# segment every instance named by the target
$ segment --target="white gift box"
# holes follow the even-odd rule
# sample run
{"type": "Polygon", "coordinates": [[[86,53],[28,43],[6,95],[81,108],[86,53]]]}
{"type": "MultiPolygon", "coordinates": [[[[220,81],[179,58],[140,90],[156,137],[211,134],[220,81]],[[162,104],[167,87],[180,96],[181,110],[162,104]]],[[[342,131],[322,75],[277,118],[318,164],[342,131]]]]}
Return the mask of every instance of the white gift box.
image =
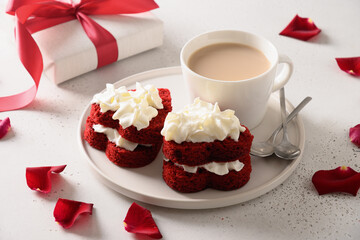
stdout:
{"type": "MultiPolygon", "coordinates": [[[[76,20],[72,20],[32,34],[39,47],[43,57],[45,75],[57,84],[93,70],[97,68],[98,59],[95,47],[84,31],[80,23],[76,20]]],[[[122,59],[162,45],[163,39],[163,22],[149,12],[136,14],[126,15],[105,15],[89,16],[113,35],[117,41],[118,49],[118,60],[122,59]]]]}

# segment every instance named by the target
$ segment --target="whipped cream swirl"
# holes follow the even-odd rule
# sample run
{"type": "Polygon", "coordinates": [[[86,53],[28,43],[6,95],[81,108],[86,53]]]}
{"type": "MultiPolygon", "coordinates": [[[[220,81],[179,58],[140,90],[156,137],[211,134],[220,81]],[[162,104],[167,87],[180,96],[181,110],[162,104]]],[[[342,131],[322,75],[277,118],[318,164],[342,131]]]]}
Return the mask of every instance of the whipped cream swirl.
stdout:
{"type": "Polygon", "coordinates": [[[179,144],[185,141],[194,143],[201,142],[212,142],[217,139],[221,141],[230,136],[233,140],[237,141],[241,132],[245,131],[244,127],[240,125],[239,119],[235,116],[235,112],[231,110],[220,111],[218,103],[213,104],[203,101],[198,98],[196,98],[193,103],[184,107],[184,109],[178,112],[172,112],[167,115],[161,134],[164,136],[166,141],[172,140],[179,144]]]}
{"type": "Polygon", "coordinates": [[[138,130],[149,127],[150,120],[158,115],[158,109],[163,109],[162,99],[159,95],[158,89],[151,85],[146,85],[144,88],[140,83],[136,82],[136,91],[128,91],[125,86],[115,89],[114,84],[106,84],[106,91],[94,95],[92,102],[99,104],[102,113],[110,110],[115,112],[112,118],[115,120],[119,120],[119,124],[124,128],[134,125],[138,130]]]}

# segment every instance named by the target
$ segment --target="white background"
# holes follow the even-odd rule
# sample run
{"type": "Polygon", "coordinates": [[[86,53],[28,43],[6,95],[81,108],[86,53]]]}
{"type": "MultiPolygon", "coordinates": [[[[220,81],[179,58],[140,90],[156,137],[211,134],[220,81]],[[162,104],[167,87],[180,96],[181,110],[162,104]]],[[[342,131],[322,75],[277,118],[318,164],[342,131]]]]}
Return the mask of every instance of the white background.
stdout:
{"type": "MultiPolygon", "coordinates": [[[[294,61],[295,71],[286,88],[287,98],[296,106],[306,95],[314,98],[301,113],[306,128],[306,143],[303,158],[296,170],[282,185],[257,199],[229,207],[207,210],[176,210],[140,203],[151,211],[165,239],[360,239],[360,220],[359,197],[346,194],[334,194],[319,196],[311,183],[311,178],[315,171],[347,165],[359,171],[360,150],[348,140],[348,129],[360,123],[360,78],[353,77],[338,69],[335,58],[360,56],[360,1],[320,0],[316,1],[274,0],[263,1],[259,0],[196,1],[192,0],[172,1],[159,0],[160,9],[152,11],[165,23],[164,43],[162,47],[137,55],[76,78],[57,86],[43,77],[36,100],[24,110],[0,113],[0,119],[10,116],[13,128],[9,135],[0,141],[0,239],[148,239],[125,232],[122,222],[133,200],[111,190],[98,181],[85,163],[78,147],[76,136],[78,123],[81,113],[94,94],[102,90],[108,82],[112,83],[136,73],[157,68],[179,65],[179,55],[181,48],[188,39],[203,32],[218,29],[236,29],[254,32],[271,40],[281,53],[285,53],[294,61]],[[82,215],[71,229],[65,230],[54,222],[52,212],[59,197],[94,203],[93,216],[82,215]],[[40,194],[29,189],[25,180],[25,167],[68,164],[61,176],[53,175],[53,190],[48,194],[40,194]],[[322,29],[321,34],[307,42],[278,35],[297,13],[302,17],[311,17],[317,26],[322,29]]],[[[5,96],[31,87],[32,81],[18,60],[13,37],[13,18],[4,13],[5,1],[1,0],[0,5],[0,95],[5,96]]]]}

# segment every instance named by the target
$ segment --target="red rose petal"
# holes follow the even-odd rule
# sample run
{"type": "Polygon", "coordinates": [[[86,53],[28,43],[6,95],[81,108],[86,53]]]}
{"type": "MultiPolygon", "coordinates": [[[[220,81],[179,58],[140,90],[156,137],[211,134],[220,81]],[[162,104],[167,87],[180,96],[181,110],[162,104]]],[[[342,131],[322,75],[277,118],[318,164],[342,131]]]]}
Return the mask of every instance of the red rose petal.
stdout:
{"type": "Polygon", "coordinates": [[[59,198],[56,204],[53,215],[54,215],[55,219],[55,221],[65,228],[70,228],[74,223],[78,216],[83,213],[87,213],[92,214],[93,204],[89,203],[80,202],[66,199],[59,198]]]}
{"type": "Polygon", "coordinates": [[[9,117],[7,117],[3,120],[0,120],[0,139],[2,139],[9,131],[11,127],[10,121],[9,117]]]}
{"type": "Polygon", "coordinates": [[[140,206],[134,202],[130,207],[127,213],[125,220],[124,219],[125,230],[132,233],[136,233],[143,234],[147,235],[152,238],[158,239],[162,238],[162,236],[154,220],[150,211],[140,206]]]}
{"type": "Polygon", "coordinates": [[[26,175],[27,185],[28,185],[30,189],[45,193],[46,193],[50,192],[51,188],[51,180],[50,176],[52,172],[56,173],[60,173],[61,172],[65,169],[66,165],[62,165],[60,166],[55,166],[35,167],[30,167],[26,168],[26,175]]]}
{"type": "Polygon", "coordinates": [[[345,71],[347,73],[354,76],[360,76],[360,57],[351,57],[349,58],[336,58],[337,63],[341,70],[345,71]]]}
{"type": "Polygon", "coordinates": [[[321,195],[334,192],[344,192],[349,193],[356,196],[357,192],[360,187],[360,174],[349,167],[343,166],[335,169],[329,170],[321,170],[316,172],[313,176],[312,181],[320,196],[321,195]]]}
{"type": "Polygon", "coordinates": [[[349,133],[350,141],[356,145],[356,146],[360,148],[360,124],[356,125],[355,127],[351,128],[350,127],[349,133]]]}
{"type": "Polygon", "coordinates": [[[297,15],[293,18],[293,19],[288,25],[281,33],[280,31],[280,35],[282,35],[306,41],[313,37],[321,32],[321,30],[320,29],[316,27],[315,23],[309,18],[302,18],[297,15]]]}

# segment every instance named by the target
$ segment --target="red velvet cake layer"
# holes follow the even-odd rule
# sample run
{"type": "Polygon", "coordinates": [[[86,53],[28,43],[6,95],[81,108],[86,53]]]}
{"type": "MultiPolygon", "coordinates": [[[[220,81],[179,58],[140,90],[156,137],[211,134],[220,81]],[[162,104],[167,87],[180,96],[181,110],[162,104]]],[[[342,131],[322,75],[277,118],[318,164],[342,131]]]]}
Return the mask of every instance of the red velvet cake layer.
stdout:
{"type": "Polygon", "coordinates": [[[100,150],[105,151],[107,157],[111,161],[117,165],[123,167],[135,168],[144,166],[152,162],[156,157],[161,147],[162,143],[161,141],[155,142],[150,146],[144,146],[138,145],[133,152],[120,147],[118,147],[113,143],[108,140],[106,135],[102,133],[96,133],[92,127],[94,124],[90,118],[88,118],[84,134],[85,140],[93,147],[100,150]]]}
{"type": "Polygon", "coordinates": [[[205,142],[198,143],[186,142],[182,142],[180,145],[173,141],[168,141],[164,140],[163,151],[164,156],[169,159],[173,162],[181,164],[185,164],[190,166],[194,166],[208,163],[210,159],[217,162],[224,162],[231,161],[239,159],[241,161],[245,157],[249,156],[253,136],[246,127],[246,130],[239,135],[238,141],[235,141],[229,137],[223,141],[205,142]]]}
{"type": "Polygon", "coordinates": [[[181,166],[177,166],[170,161],[163,161],[163,178],[167,185],[173,189],[180,192],[186,193],[197,192],[203,190],[207,188],[212,188],[225,191],[238,189],[244,185],[249,181],[250,177],[251,169],[252,171],[249,154],[243,161],[244,167],[238,172],[232,169],[227,175],[219,175],[209,172],[205,169],[199,167],[196,173],[190,173],[185,171],[181,166]]]}

